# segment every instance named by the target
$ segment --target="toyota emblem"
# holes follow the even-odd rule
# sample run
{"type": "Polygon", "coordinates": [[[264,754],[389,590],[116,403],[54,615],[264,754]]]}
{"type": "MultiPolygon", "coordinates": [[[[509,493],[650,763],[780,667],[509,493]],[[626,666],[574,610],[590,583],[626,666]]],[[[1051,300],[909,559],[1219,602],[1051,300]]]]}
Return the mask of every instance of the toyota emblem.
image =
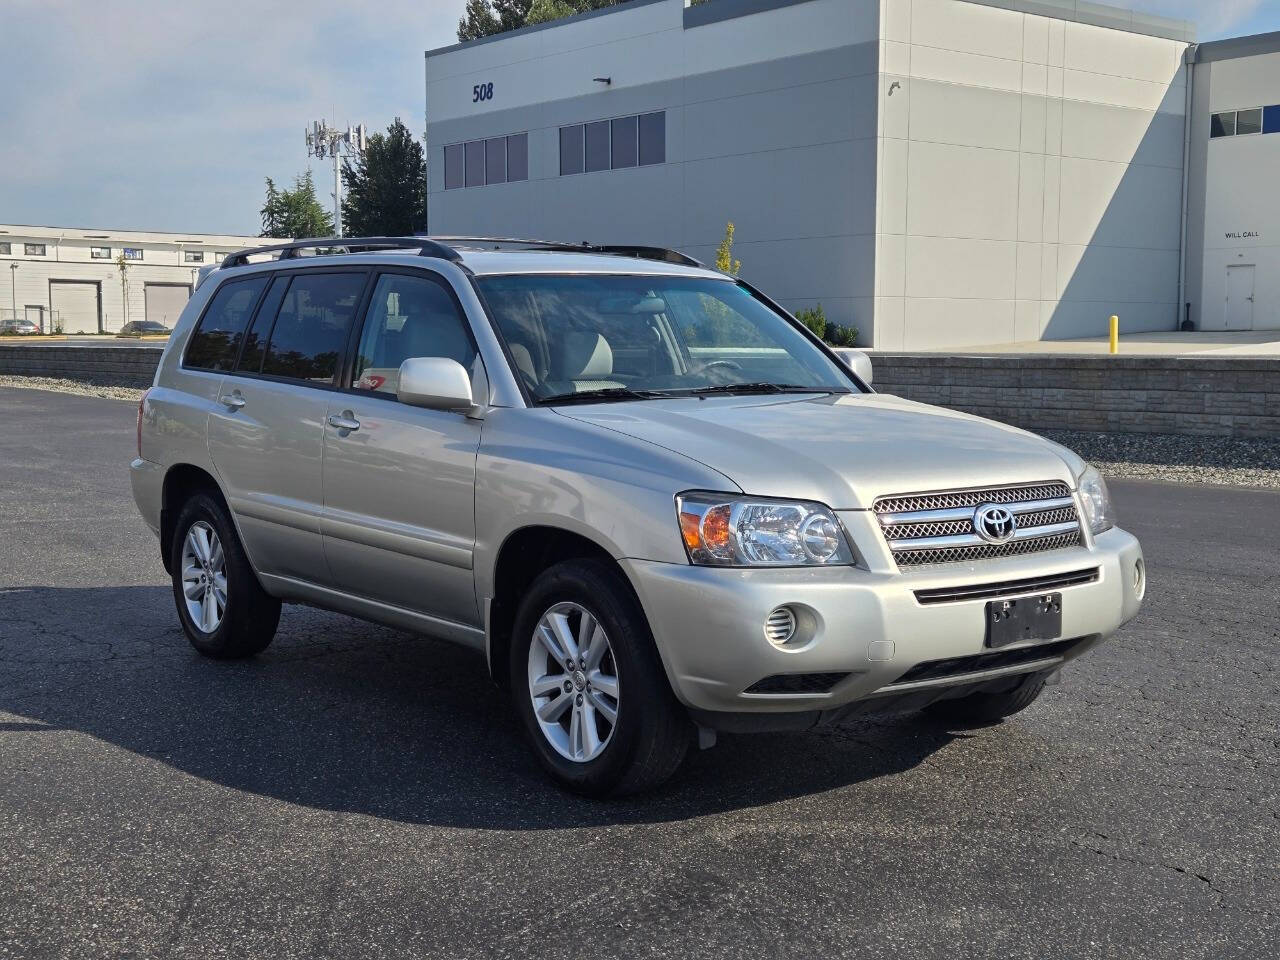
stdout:
{"type": "Polygon", "coordinates": [[[980,506],[975,510],[973,521],[974,529],[981,538],[992,544],[1004,544],[1013,538],[1017,528],[1016,518],[1012,511],[1005,506],[987,503],[980,506]]]}

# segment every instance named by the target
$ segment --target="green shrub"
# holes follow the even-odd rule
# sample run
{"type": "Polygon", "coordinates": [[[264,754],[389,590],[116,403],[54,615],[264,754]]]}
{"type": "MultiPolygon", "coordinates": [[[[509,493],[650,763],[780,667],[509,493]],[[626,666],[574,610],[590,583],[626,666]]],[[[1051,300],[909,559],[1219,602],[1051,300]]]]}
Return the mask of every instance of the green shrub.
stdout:
{"type": "Polygon", "coordinates": [[[825,339],[828,328],[824,309],[820,303],[811,308],[806,307],[796,312],[795,317],[820,339],[825,339]]]}
{"type": "Polygon", "coordinates": [[[854,327],[849,327],[836,324],[832,324],[827,326],[824,338],[829,345],[837,347],[855,347],[857,343],[858,330],[854,327]]]}

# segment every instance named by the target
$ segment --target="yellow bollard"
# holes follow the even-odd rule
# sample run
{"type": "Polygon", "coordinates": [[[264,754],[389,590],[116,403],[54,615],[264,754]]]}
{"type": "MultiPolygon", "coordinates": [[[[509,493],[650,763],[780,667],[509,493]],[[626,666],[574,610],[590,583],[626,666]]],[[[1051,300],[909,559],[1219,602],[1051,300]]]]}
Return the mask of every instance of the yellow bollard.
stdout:
{"type": "Polygon", "coordinates": [[[1114,315],[1110,316],[1109,345],[1109,353],[1114,355],[1118,353],[1118,327],[1119,323],[1118,316],[1114,315]]]}

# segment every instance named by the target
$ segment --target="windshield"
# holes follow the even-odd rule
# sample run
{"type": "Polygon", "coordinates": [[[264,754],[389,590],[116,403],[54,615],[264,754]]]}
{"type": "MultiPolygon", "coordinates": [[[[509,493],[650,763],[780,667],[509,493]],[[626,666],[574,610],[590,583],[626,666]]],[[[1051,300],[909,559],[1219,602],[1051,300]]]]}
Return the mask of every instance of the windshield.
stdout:
{"type": "Polygon", "coordinates": [[[851,392],[850,377],[783,317],[732,280],[670,276],[536,274],[481,276],[475,281],[507,345],[518,374],[535,400],[543,403],[642,399],[715,393],[851,392]]]}

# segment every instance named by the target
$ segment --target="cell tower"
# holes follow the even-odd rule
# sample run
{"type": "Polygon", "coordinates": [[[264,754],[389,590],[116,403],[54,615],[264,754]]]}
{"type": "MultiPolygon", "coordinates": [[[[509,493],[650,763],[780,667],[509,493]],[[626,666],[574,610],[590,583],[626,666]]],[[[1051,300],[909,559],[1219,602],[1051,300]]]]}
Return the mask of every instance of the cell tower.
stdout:
{"type": "Polygon", "coordinates": [[[340,160],[344,157],[349,157],[362,153],[366,147],[366,127],[362,124],[349,127],[344,131],[328,126],[327,120],[314,121],[311,128],[304,130],[308,156],[322,159],[330,156],[333,161],[334,188],[333,192],[334,212],[333,216],[335,236],[344,236],[341,213],[341,189],[340,160]]]}

